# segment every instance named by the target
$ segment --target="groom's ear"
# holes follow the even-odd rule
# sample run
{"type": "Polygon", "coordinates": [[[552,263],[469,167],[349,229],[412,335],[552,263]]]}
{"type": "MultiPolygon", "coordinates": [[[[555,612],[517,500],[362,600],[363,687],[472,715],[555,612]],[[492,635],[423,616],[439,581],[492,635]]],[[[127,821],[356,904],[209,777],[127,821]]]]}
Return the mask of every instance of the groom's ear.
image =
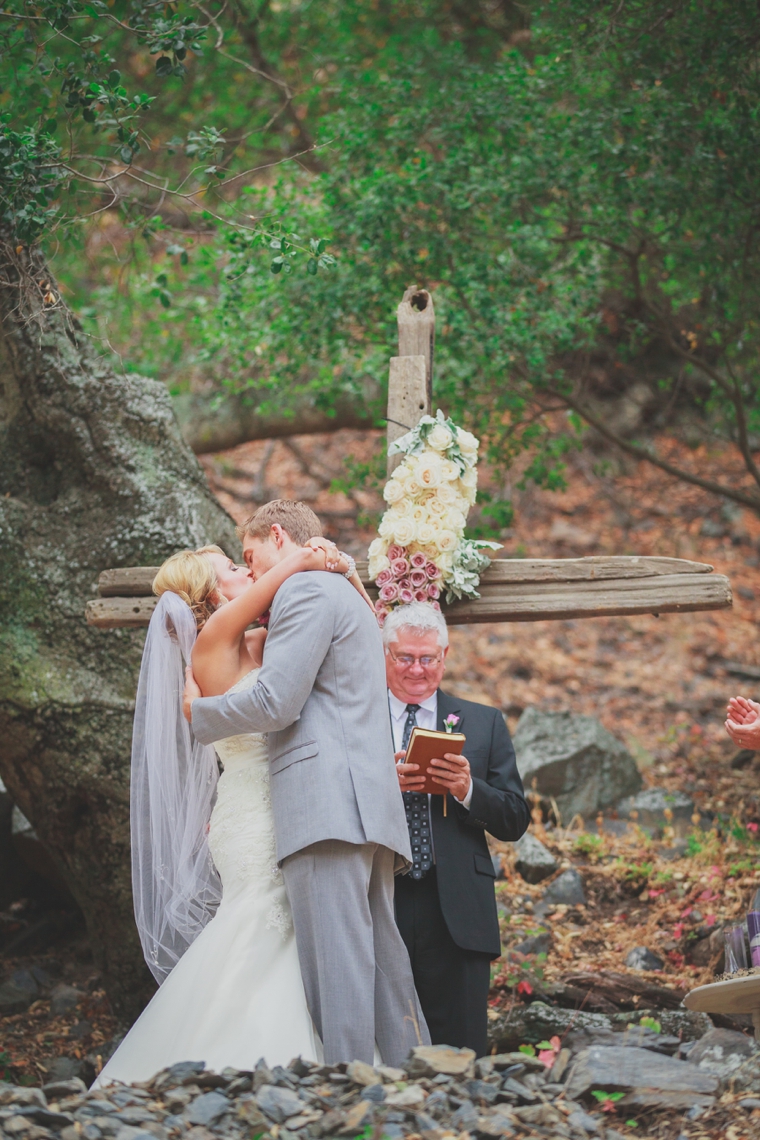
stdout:
{"type": "Polygon", "coordinates": [[[270,539],[274,542],[278,549],[282,546],[285,537],[285,533],[281,525],[277,523],[273,523],[270,529],[270,539]]]}

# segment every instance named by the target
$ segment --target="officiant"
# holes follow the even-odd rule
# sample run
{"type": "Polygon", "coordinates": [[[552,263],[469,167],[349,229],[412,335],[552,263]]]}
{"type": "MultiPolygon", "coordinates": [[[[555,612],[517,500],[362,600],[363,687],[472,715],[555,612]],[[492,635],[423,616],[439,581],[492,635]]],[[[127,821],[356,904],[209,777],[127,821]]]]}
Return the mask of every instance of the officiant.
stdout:
{"type": "Polygon", "coordinates": [[[500,710],[455,697],[440,688],[449,648],[448,630],[443,615],[426,602],[415,602],[395,608],[386,618],[383,629],[388,695],[400,786],[404,796],[414,862],[410,873],[395,877],[395,917],[410,956],[416,989],[434,1044],[469,1047],[482,1057],[487,1050],[487,1008],[491,961],[502,953],[495,897],[495,871],[486,840],[486,831],[501,841],[517,841],[528,827],[529,814],[508,730],[500,710]],[[430,763],[448,792],[447,815],[443,815],[443,797],[424,795],[415,790],[422,783],[415,766],[402,763],[412,727],[443,731],[447,720],[455,732],[465,733],[464,755],[445,754],[430,763]]]}

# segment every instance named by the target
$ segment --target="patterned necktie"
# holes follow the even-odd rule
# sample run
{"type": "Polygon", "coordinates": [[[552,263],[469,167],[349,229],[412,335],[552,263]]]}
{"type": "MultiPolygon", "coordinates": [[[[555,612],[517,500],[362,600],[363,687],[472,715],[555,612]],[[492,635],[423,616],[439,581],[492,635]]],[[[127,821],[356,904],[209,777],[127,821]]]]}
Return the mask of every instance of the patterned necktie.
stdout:
{"type": "MultiPolygon", "coordinates": [[[[403,797],[410,837],[413,865],[410,874],[413,879],[420,880],[432,866],[431,828],[428,796],[424,793],[412,792],[404,792],[403,797]]],[[[404,726],[401,745],[402,751],[407,748],[413,728],[416,724],[416,713],[422,707],[418,704],[407,704],[407,718],[404,726]]]]}

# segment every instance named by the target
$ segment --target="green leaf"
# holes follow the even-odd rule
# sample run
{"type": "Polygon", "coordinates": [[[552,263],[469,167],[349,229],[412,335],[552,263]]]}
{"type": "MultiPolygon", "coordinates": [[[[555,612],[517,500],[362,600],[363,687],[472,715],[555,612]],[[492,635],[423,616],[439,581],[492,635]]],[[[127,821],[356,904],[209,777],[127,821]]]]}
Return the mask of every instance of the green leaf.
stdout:
{"type": "Polygon", "coordinates": [[[133,154],[132,148],[128,146],[122,146],[119,151],[119,155],[123,162],[128,165],[132,162],[133,154]]]}
{"type": "Polygon", "coordinates": [[[53,118],[48,120],[47,120],[42,129],[45,133],[50,134],[54,134],[57,128],[57,120],[53,118]]]}
{"type": "Polygon", "coordinates": [[[165,78],[171,76],[173,72],[173,64],[170,57],[163,55],[156,60],[155,69],[157,76],[161,78],[165,78]]]}
{"type": "Polygon", "coordinates": [[[107,78],[108,85],[114,88],[119,85],[121,78],[121,74],[118,70],[114,69],[109,74],[107,78]]]}
{"type": "Polygon", "coordinates": [[[313,258],[307,262],[306,268],[308,273],[313,276],[317,275],[318,269],[318,262],[313,258]]]}

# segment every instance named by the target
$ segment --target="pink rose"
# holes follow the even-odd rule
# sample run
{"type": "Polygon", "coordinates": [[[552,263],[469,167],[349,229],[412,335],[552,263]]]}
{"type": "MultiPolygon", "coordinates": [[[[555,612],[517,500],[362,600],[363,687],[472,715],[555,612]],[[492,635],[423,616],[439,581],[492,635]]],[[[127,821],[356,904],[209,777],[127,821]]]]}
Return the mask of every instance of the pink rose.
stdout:
{"type": "Polygon", "coordinates": [[[411,555],[410,562],[412,567],[418,569],[424,569],[427,562],[426,556],[420,551],[418,551],[411,555]]]}
{"type": "Polygon", "coordinates": [[[399,588],[396,582],[391,581],[382,586],[379,592],[379,597],[381,602],[386,603],[392,602],[398,599],[399,595],[399,588]]]}
{"type": "Polygon", "coordinates": [[[437,601],[433,601],[430,603],[434,609],[440,612],[441,611],[441,607],[439,602],[437,601]]]}
{"type": "Polygon", "coordinates": [[[415,600],[413,591],[408,588],[403,588],[399,590],[399,601],[403,604],[408,604],[415,600]]]}
{"type": "Polygon", "coordinates": [[[429,583],[427,587],[427,598],[432,601],[437,601],[440,596],[440,590],[438,586],[433,583],[429,583]]]}
{"type": "Polygon", "coordinates": [[[391,563],[397,558],[405,557],[405,549],[401,546],[397,544],[392,544],[388,551],[388,557],[391,563]]]}
{"type": "Polygon", "coordinates": [[[427,577],[432,580],[440,577],[440,571],[436,564],[431,561],[427,561],[425,567],[427,577]]]}
{"type": "Polygon", "coordinates": [[[413,590],[414,589],[413,585],[408,577],[405,577],[398,581],[399,590],[405,589],[408,590],[413,590]]]}
{"type": "Polygon", "coordinates": [[[381,588],[385,585],[393,580],[393,572],[389,567],[379,572],[375,581],[378,587],[381,588]]]}
{"type": "Polygon", "coordinates": [[[424,569],[413,569],[409,576],[411,584],[415,589],[419,589],[427,584],[428,578],[424,569]]]}
{"type": "Polygon", "coordinates": [[[381,626],[390,611],[388,607],[378,601],[375,605],[375,610],[376,616],[381,626]]]}
{"type": "Polygon", "coordinates": [[[402,578],[408,573],[410,568],[409,563],[406,558],[398,557],[391,561],[391,569],[395,578],[398,579],[402,578]]]}
{"type": "Polygon", "coordinates": [[[420,602],[427,602],[428,599],[427,594],[425,589],[418,589],[414,591],[414,597],[415,601],[420,602]]]}

